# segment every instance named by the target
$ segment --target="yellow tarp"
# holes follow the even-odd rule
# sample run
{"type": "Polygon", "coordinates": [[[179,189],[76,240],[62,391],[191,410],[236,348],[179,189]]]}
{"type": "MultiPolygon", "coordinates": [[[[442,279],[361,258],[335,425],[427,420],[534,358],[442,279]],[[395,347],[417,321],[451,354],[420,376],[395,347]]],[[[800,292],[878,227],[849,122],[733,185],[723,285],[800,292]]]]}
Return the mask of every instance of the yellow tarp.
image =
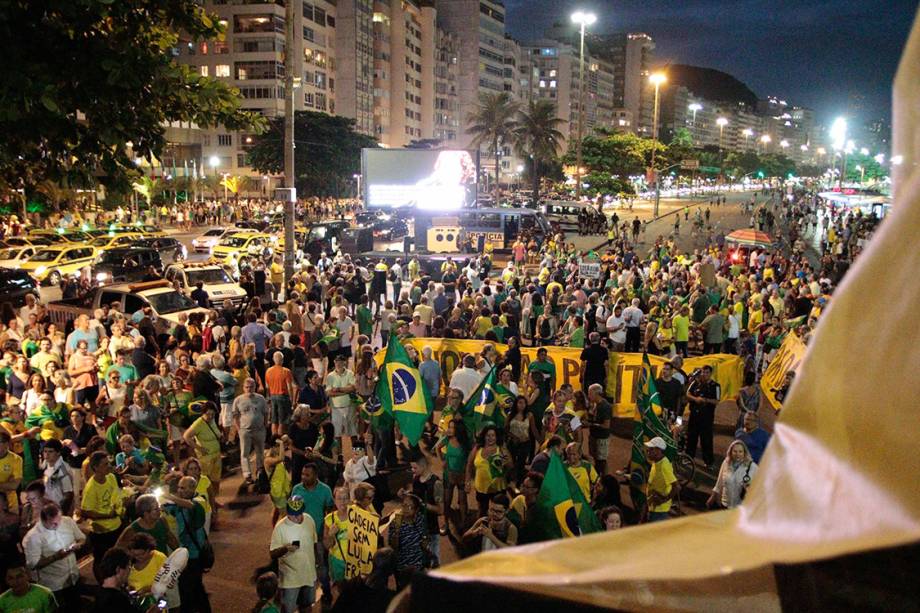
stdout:
{"type": "Polygon", "coordinates": [[[748,496],[739,509],[696,516],[602,534],[486,553],[434,571],[440,577],[455,580],[480,580],[598,605],[637,610],[779,610],[779,602],[770,570],[773,564],[813,561],[920,541],[920,455],[913,449],[920,435],[916,393],[913,386],[920,357],[916,311],[920,300],[920,250],[915,239],[920,233],[920,170],[917,166],[920,128],[920,31],[915,22],[895,83],[895,153],[904,156],[892,212],[846,278],[818,326],[748,496]]]}

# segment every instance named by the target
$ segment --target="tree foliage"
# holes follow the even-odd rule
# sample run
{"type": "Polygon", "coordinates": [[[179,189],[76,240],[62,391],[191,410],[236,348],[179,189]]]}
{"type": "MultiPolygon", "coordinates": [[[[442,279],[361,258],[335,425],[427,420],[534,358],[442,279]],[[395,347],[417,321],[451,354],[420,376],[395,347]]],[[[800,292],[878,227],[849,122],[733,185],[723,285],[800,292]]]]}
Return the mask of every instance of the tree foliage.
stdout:
{"type": "Polygon", "coordinates": [[[507,92],[481,93],[479,104],[476,109],[467,116],[467,133],[473,136],[471,146],[478,148],[485,144],[495,160],[495,175],[493,185],[497,193],[500,175],[501,144],[510,144],[514,142],[517,125],[516,121],[519,110],[519,106],[507,92]]]}
{"type": "Polygon", "coordinates": [[[165,125],[169,122],[193,122],[202,127],[222,125],[230,129],[260,129],[261,121],[255,114],[239,110],[240,93],[216,79],[200,76],[193,68],[175,63],[171,50],[178,45],[180,31],[192,41],[221,39],[223,27],[194,0],[0,0],[0,52],[6,61],[0,91],[0,176],[9,187],[30,189],[44,180],[63,181],[98,180],[108,186],[126,189],[136,171],[126,144],[132,143],[133,155],[149,159],[159,154],[166,144],[165,125]]]}
{"type": "MultiPolygon", "coordinates": [[[[309,111],[295,112],[295,184],[299,196],[341,197],[347,194],[354,174],[360,171],[361,149],[377,147],[377,141],[354,130],[355,120],[309,111]]],[[[248,156],[249,163],[260,173],[278,174],[283,172],[283,118],[272,119],[267,131],[255,137],[248,156]]]]}
{"type": "Polygon", "coordinates": [[[533,160],[530,175],[533,193],[532,198],[534,203],[539,201],[540,178],[558,156],[564,137],[558,127],[564,122],[556,115],[556,105],[548,100],[530,101],[526,108],[519,111],[515,124],[513,139],[515,149],[522,158],[533,160]]]}
{"type": "MultiPolygon", "coordinates": [[[[651,161],[652,149],[656,150],[656,167],[662,169],[667,166],[668,160],[666,156],[667,148],[664,144],[631,134],[601,132],[584,138],[582,146],[582,159],[589,172],[596,172],[626,178],[631,175],[644,174],[651,161]]],[[[576,160],[574,146],[566,155],[565,163],[574,164],[576,160]]]]}

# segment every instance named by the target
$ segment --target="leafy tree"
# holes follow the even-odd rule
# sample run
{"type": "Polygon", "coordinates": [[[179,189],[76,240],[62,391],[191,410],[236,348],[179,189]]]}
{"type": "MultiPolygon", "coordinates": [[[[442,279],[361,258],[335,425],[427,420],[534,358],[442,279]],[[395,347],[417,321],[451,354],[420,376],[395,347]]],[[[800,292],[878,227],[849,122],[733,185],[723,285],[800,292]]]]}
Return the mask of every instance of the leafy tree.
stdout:
{"type": "Polygon", "coordinates": [[[726,174],[738,178],[748,174],[755,173],[760,169],[760,157],[755,151],[747,151],[741,152],[733,151],[725,154],[724,163],[726,174]]]}
{"type": "Polygon", "coordinates": [[[134,191],[145,199],[149,209],[157,192],[161,191],[161,182],[158,180],[145,175],[144,175],[132,184],[134,191]]]}
{"type": "Polygon", "coordinates": [[[483,145],[487,145],[489,151],[495,159],[495,175],[494,184],[495,194],[497,199],[500,173],[501,143],[510,143],[514,142],[517,126],[516,119],[519,109],[518,104],[512,100],[509,93],[504,92],[482,94],[477,108],[467,116],[467,132],[473,136],[471,143],[473,147],[479,148],[483,145]]]}
{"type": "Polygon", "coordinates": [[[767,177],[785,177],[791,173],[795,173],[796,167],[794,161],[784,155],[775,153],[766,153],[761,156],[760,161],[760,166],[767,177]]]}
{"type": "MultiPolygon", "coordinates": [[[[295,112],[295,184],[299,196],[341,197],[348,193],[350,183],[354,174],[360,171],[361,149],[377,147],[377,141],[354,130],[355,120],[309,111],[295,112]]],[[[278,117],[271,121],[268,131],[256,136],[248,155],[249,163],[259,172],[265,174],[275,174],[283,172],[283,118],[278,117]]]]}
{"type": "Polygon", "coordinates": [[[564,121],[556,116],[556,105],[548,100],[530,101],[527,107],[518,113],[513,139],[515,149],[521,157],[533,160],[530,175],[533,193],[531,198],[534,203],[539,202],[540,180],[544,167],[548,167],[556,159],[564,138],[558,127],[564,121]]]}
{"type": "MultiPolygon", "coordinates": [[[[664,144],[630,134],[601,132],[584,138],[582,145],[583,162],[590,172],[601,172],[625,178],[631,175],[644,174],[651,161],[652,150],[656,149],[656,167],[662,169],[668,165],[667,148],[664,144]]],[[[566,163],[574,164],[576,157],[573,149],[566,154],[566,163]]]]}
{"type": "Polygon", "coordinates": [[[169,121],[193,122],[202,127],[222,125],[230,129],[258,130],[262,124],[258,115],[240,110],[240,93],[215,78],[202,77],[194,68],[177,64],[169,51],[179,43],[179,32],[194,41],[221,39],[223,27],[194,0],[0,0],[0,53],[5,59],[4,77],[0,82],[0,175],[8,186],[30,191],[43,180],[99,180],[108,187],[126,188],[136,173],[133,155],[150,159],[159,155],[166,144],[165,127],[169,121]],[[129,157],[128,142],[134,152],[129,157]]]}
{"type": "Polygon", "coordinates": [[[59,212],[61,209],[61,204],[71,200],[76,194],[75,190],[70,187],[65,180],[59,183],[51,180],[45,180],[36,186],[35,191],[45,196],[48,203],[52,206],[54,210],[59,212]]]}
{"type": "Polygon", "coordinates": [[[592,172],[584,177],[584,181],[588,186],[587,193],[593,196],[598,194],[627,195],[633,194],[635,190],[631,182],[626,179],[615,177],[609,174],[601,172],[592,172]]]}

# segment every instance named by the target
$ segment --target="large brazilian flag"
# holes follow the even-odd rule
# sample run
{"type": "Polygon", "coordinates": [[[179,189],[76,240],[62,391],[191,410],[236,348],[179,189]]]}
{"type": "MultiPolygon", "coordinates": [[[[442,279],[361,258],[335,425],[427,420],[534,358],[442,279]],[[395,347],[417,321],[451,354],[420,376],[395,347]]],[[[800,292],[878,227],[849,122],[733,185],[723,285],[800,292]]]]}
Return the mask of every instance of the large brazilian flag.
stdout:
{"type": "Polygon", "coordinates": [[[563,464],[559,456],[552,454],[537,500],[538,517],[534,519],[540,523],[539,530],[546,539],[573,537],[600,531],[600,523],[574,478],[563,464]]]}
{"type": "Polygon", "coordinates": [[[498,382],[498,367],[493,366],[474,392],[461,411],[463,419],[471,436],[475,437],[486,424],[491,424],[498,428],[504,428],[507,414],[512,410],[515,396],[510,391],[498,382]]]}
{"type": "Polygon", "coordinates": [[[390,336],[384,361],[381,366],[377,386],[375,391],[382,411],[395,419],[401,431],[408,439],[411,445],[417,445],[427,421],[433,410],[434,402],[420,375],[418,368],[414,366],[405,349],[394,334],[390,336]]]}

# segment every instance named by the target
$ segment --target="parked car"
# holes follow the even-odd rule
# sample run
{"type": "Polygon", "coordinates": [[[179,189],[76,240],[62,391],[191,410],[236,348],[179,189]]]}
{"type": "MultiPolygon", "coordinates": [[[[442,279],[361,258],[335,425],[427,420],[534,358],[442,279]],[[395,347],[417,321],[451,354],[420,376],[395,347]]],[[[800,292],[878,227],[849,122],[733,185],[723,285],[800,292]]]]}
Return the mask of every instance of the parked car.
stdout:
{"type": "Polygon", "coordinates": [[[168,237],[156,237],[154,238],[147,238],[134,241],[133,246],[140,247],[147,247],[157,250],[160,254],[161,259],[166,265],[187,259],[187,248],[174,238],[168,237]]]}
{"type": "Polygon", "coordinates": [[[120,311],[130,316],[146,307],[151,307],[153,315],[173,323],[178,323],[180,314],[207,313],[206,309],[199,308],[195,302],[170,286],[166,279],[152,282],[127,283],[98,287],[86,295],[71,299],[50,302],[47,306],[48,317],[63,330],[67,322],[81,315],[90,315],[103,304],[117,304],[120,311]]]}
{"type": "Polygon", "coordinates": [[[388,242],[400,239],[408,235],[408,227],[405,221],[398,219],[392,218],[388,220],[378,220],[373,227],[374,238],[380,240],[388,241],[388,242]]]}
{"type": "Polygon", "coordinates": [[[0,293],[3,297],[3,300],[11,303],[13,307],[17,308],[22,306],[26,303],[25,296],[30,293],[39,299],[39,292],[36,281],[24,270],[5,269],[0,269],[0,293]]]}
{"type": "Polygon", "coordinates": [[[36,252],[37,247],[31,246],[19,246],[0,249],[0,267],[7,268],[19,268],[19,266],[36,252]]]}
{"type": "Polygon", "coordinates": [[[248,295],[231,276],[223,265],[211,263],[179,263],[168,266],[163,277],[186,295],[191,296],[191,292],[195,290],[197,284],[202,283],[203,289],[207,292],[211,305],[215,307],[221,307],[224,301],[229,299],[236,308],[242,307],[248,295]]]}
{"type": "Polygon", "coordinates": [[[235,230],[232,228],[217,227],[211,228],[206,231],[192,240],[192,248],[197,253],[210,253],[211,249],[216,246],[222,237],[227,234],[235,230]]]}
{"type": "Polygon", "coordinates": [[[115,248],[103,251],[97,259],[92,269],[92,278],[102,285],[114,283],[145,281],[151,266],[160,275],[163,271],[163,265],[159,250],[147,247],[131,247],[115,248]]]}
{"type": "Polygon", "coordinates": [[[21,264],[21,269],[31,274],[34,279],[42,284],[58,285],[64,275],[78,274],[84,268],[92,265],[95,258],[94,247],[79,245],[72,246],[56,245],[42,248],[26,261],[21,264]]]}

